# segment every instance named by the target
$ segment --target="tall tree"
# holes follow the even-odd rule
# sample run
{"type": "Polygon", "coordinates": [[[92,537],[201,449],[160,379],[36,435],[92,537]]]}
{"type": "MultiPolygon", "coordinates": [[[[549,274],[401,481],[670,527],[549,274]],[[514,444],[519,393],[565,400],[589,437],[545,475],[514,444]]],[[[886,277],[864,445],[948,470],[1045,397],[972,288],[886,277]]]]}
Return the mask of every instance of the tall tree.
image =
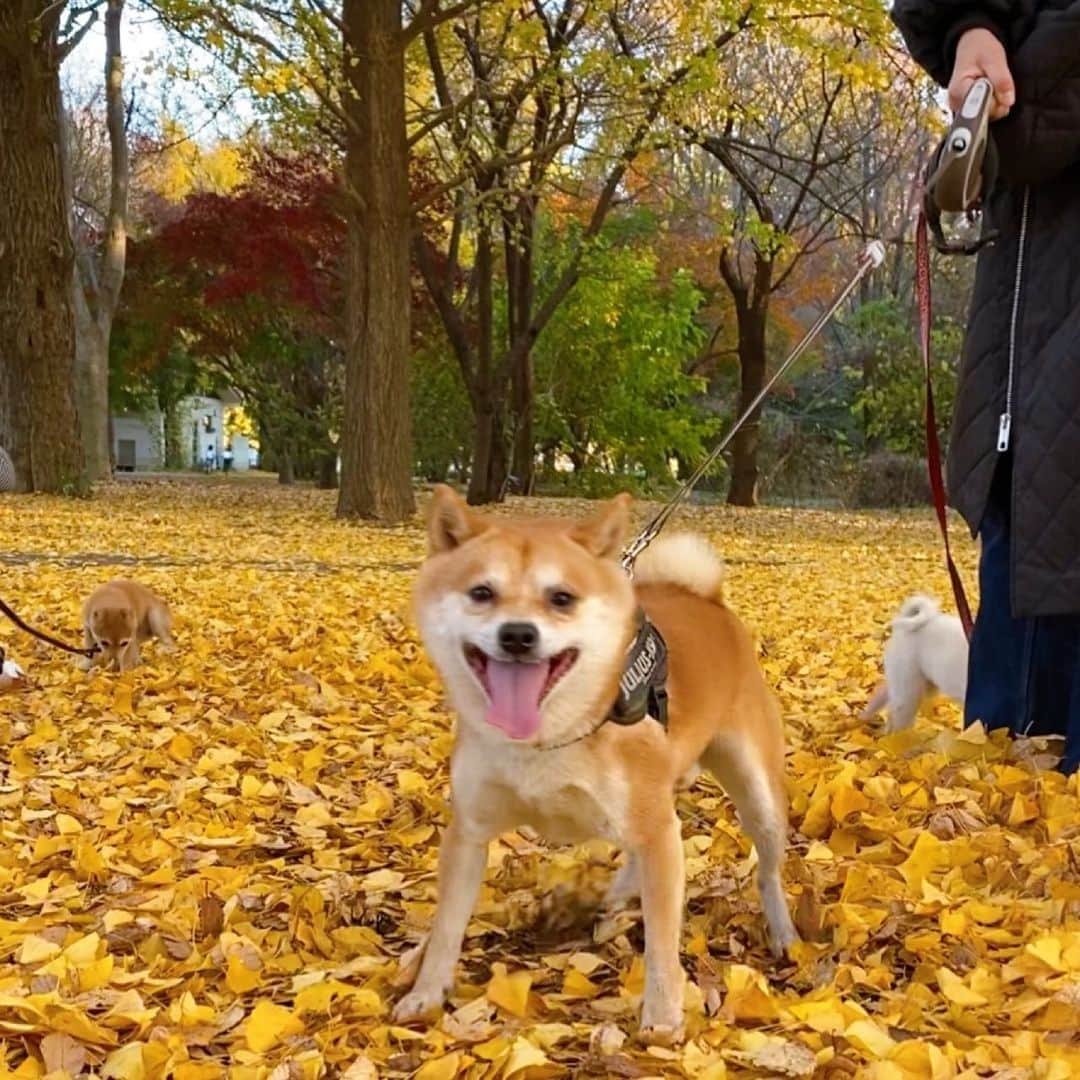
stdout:
{"type": "Polygon", "coordinates": [[[456,20],[441,36],[429,31],[424,39],[434,93],[430,112],[418,112],[416,128],[438,148],[434,158],[449,165],[442,187],[456,190],[453,221],[442,246],[427,238],[417,238],[417,260],[442,319],[473,407],[475,428],[469,492],[471,503],[494,502],[504,492],[511,461],[515,478],[529,490],[535,460],[533,366],[534,344],[579,281],[582,265],[613,207],[622,198],[628,173],[661,131],[665,112],[685,86],[749,24],[750,8],[721,3],[688,18],[672,34],[662,13],[655,15],[593,0],[555,0],[527,5],[501,3],[456,20]],[[538,219],[554,198],[564,198],[569,187],[583,222],[575,249],[549,281],[538,279],[536,251],[538,219]],[[501,294],[505,305],[501,319],[496,308],[501,294]]]}
{"type": "Polygon", "coordinates": [[[0,6],[0,193],[0,413],[0,441],[14,461],[17,490],[56,492],[81,490],[84,484],[83,454],[73,388],[75,333],[72,292],[75,257],[64,194],[61,140],[62,136],[61,63],[78,37],[62,42],[60,24],[65,5],[51,0],[8,0],[0,6]]]}
{"type": "Polygon", "coordinates": [[[168,24],[227,54],[234,71],[326,134],[337,139],[343,155],[348,229],[346,272],[346,389],[338,515],[364,517],[390,523],[402,521],[413,514],[411,422],[409,407],[409,248],[412,228],[408,208],[408,149],[405,104],[407,90],[405,58],[409,43],[429,29],[489,0],[345,0],[341,7],[319,0],[158,0],[168,24]],[[282,77],[271,80],[272,68],[282,77]],[[319,103],[313,119],[312,101],[319,103]]]}
{"type": "Polygon", "coordinates": [[[109,341],[124,279],[127,249],[130,164],[124,101],[121,34],[124,0],[107,0],[105,15],[105,106],[109,151],[107,207],[95,207],[85,199],[73,205],[77,269],[74,292],[76,323],[76,397],[88,480],[100,480],[111,474],[111,442],[109,432],[109,341]]]}
{"type": "Polygon", "coordinates": [[[346,383],[344,418],[341,436],[342,471],[338,514],[399,522],[414,512],[408,367],[411,299],[409,245],[410,230],[409,165],[405,113],[405,51],[401,0],[345,0],[343,11],[344,110],[347,126],[344,169],[348,228],[346,264],[346,383]]]}
{"type": "MultiPolygon", "coordinates": [[[[693,141],[723,168],[731,184],[723,214],[718,270],[734,305],[740,381],[737,413],[747,410],[765,384],[768,358],[767,337],[770,308],[775,295],[789,285],[804,259],[844,236],[861,238],[860,202],[879,176],[861,168],[861,152],[868,133],[881,119],[861,112],[856,94],[871,76],[865,73],[860,84],[858,59],[865,48],[842,46],[850,32],[838,27],[829,35],[820,36],[818,49],[772,37],[742,54],[730,78],[741,90],[737,104],[727,106],[722,124],[707,130],[685,123],[693,141]]],[[[757,498],[761,405],[733,441],[732,474],[728,502],[751,507],[757,498]]]]}

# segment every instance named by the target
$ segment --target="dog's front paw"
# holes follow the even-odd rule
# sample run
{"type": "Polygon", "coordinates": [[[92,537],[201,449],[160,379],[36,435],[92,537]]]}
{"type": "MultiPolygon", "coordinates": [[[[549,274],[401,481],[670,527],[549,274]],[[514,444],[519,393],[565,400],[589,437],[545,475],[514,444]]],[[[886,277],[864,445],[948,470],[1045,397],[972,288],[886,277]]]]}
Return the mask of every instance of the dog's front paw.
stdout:
{"type": "Polygon", "coordinates": [[[670,1025],[666,1024],[648,1025],[643,1023],[638,1032],[637,1039],[642,1045],[649,1046],[672,1047],[683,1042],[685,1038],[685,1029],[680,1017],[679,1023],[670,1025]]]}
{"type": "Polygon", "coordinates": [[[647,997],[643,1004],[638,1040],[646,1045],[671,1046],[683,1041],[685,1036],[684,1027],[684,1019],[680,996],[679,1002],[668,999],[657,1002],[650,1002],[647,997]]]}
{"type": "Polygon", "coordinates": [[[776,960],[781,960],[788,956],[791,947],[802,940],[796,928],[792,925],[782,928],[777,932],[768,934],[771,953],[776,960]]]}
{"type": "Polygon", "coordinates": [[[894,735],[906,731],[914,725],[915,721],[915,715],[908,716],[898,715],[894,713],[887,718],[882,728],[882,736],[894,735]]]}
{"type": "Polygon", "coordinates": [[[431,1019],[441,1011],[448,991],[440,988],[432,989],[417,988],[405,995],[396,1005],[392,1015],[395,1023],[406,1024],[419,1022],[431,1019]]]}

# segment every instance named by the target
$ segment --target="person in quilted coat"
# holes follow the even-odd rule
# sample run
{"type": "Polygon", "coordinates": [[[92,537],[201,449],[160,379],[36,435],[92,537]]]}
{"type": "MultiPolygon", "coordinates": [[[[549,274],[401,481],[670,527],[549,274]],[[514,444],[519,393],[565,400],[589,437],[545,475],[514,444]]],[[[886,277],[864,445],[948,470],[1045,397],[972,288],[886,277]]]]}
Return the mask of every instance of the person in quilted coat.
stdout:
{"type": "Polygon", "coordinates": [[[1067,737],[1060,769],[1072,773],[1080,764],[1080,0],[896,0],[891,13],[914,59],[948,91],[955,111],[975,79],[988,76],[996,92],[991,135],[998,151],[999,175],[984,204],[983,227],[1000,235],[979,254],[947,465],[949,498],[981,540],[980,604],[971,643],[965,720],[1021,734],[1058,734],[1067,737]]]}

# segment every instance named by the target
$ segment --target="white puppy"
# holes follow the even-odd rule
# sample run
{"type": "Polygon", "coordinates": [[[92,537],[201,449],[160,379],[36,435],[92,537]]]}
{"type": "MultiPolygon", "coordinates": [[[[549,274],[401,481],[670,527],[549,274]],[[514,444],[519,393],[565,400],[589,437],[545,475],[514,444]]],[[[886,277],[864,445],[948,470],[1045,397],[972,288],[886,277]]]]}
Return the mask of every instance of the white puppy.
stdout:
{"type": "Polygon", "coordinates": [[[12,689],[25,683],[25,674],[22,668],[16,663],[5,658],[4,650],[0,647],[0,691],[12,689]]]}
{"type": "Polygon", "coordinates": [[[885,734],[910,728],[923,699],[934,689],[962,705],[967,687],[968,642],[959,618],[942,612],[937,601],[927,596],[915,595],[906,600],[891,623],[893,632],[885,646],[884,657],[885,678],[875,691],[862,715],[863,720],[871,718],[887,707],[888,713],[885,734]]]}

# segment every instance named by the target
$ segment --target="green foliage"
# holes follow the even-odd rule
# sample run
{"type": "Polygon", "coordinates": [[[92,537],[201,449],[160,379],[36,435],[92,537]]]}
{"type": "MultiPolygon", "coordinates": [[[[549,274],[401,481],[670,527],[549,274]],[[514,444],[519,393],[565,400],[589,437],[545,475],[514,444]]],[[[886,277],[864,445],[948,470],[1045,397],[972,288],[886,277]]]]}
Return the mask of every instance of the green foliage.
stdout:
{"type": "Polygon", "coordinates": [[[458,366],[451,354],[445,338],[440,334],[435,334],[416,351],[411,360],[411,398],[417,466],[420,476],[432,481],[443,480],[454,474],[460,475],[467,462],[472,433],[472,416],[468,399],[458,366]]]}
{"type": "MultiPolygon", "coordinates": [[[[714,425],[695,403],[704,389],[704,381],[684,374],[684,367],[700,347],[704,335],[694,319],[703,299],[688,273],[678,270],[667,285],[659,279],[656,256],[644,248],[614,244],[606,237],[593,245],[575,290],[538,341],[535,352],[538,399],[537,442],[545,450],[566,456],[578,467],[609,473],[643,472],[651,477],[667,476],[670,457],[698,458],[714,425]]],[[[574,242],[564,237],[552,239],[554,264],[558,264],[561,245],[574,242]]]]}
{"type": "MultiPolygon", "coordinates": [[[[854,331],[863,360],[863,372],[851,371],[851,378],[863,380],[855,395],[853,410],[862,418],[867,438],[899,454],[918,455],[924,453],[924,373],[913,324],[908,312],[894,299],[866,303],[856,312],[848,327],[854,331]]],[[[937,320],[932,330],[932,372],[937,420],[943,433],[951,425],[963,328],[955,319],[944,317],[937,320]]]]}
{"type": "Polygon", "coordinates": [[[110,344],[109,371],[109,398],[114,412],[137,414],[158,410],[168,413],[184,396],[211,389],[198,363],[180,339],[176,339],[166,348],[158,350],[157,327],[129,308],[123,311],[114,326],[110,344]]]}
{"type": "MultiPolygon", "coordinates": [[[[557,312],[535,345],[536,444],[548,465],[548,481],[555,461],[564,469],[572,462],[575,490],[597,495],[636,479],[638,486],[668,480],[670,458],[697,460],[716,424],[700,405],[705,381],[685,374],[683,368],[701,346],[704,334],[695,319],[703,298],[686,271],[677,271],[667,283],[660,278],[656,256],[638,241],[655,236],[650,216],[640,214],[616,219],[591,247],[575,290],[557,312]]],[[[467,467],[473,420],[460,372],[442,335],[433,335],[413,356],[413,410],[418,468],[424,477],[435,480],[467,467]]],[[[541,283],[556,276],[579,240],[576,226],[560,231],[547,227],[540,231],[541,283]]]]}

